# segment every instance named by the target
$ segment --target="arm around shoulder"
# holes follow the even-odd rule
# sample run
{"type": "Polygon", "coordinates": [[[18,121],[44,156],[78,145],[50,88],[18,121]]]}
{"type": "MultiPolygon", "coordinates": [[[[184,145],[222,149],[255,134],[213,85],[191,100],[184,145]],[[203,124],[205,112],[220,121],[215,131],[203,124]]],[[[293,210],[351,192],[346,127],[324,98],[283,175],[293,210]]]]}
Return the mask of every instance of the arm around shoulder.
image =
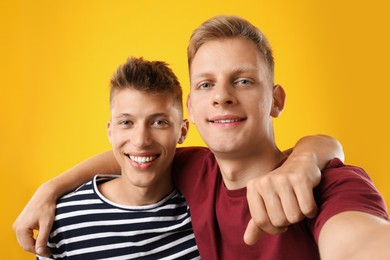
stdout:
{"type": "Polygon", "coordinates": [[[100,174],[120,174],[120,168],[116,160],[112,151],[110,150],[91,157],[85,160],[61,174],[52,179],[47,182],[47,185],[50,185],[55,192],[57,198],[75,189],[84,183],[92,179],[95,175],[100,174]]]}
{"type": "Polygon", "coordinates": [[[40,186],[13,224],[13,228],[16,234],[17,239],[20,245],[25,251],[44,256],[49,256],[46,246],[49,234],[54,218],[56,200],[63,195],[75,189],[82,184],[92,179],[95,174],[119,174],[120,168],[115,159],[112,150],[90,158],[70,169],[58,176],[48,181],[40,186]],[[39,230],[36,241],[33,237],[33,230],[39,230]]]}
{"type": "Polygon", "coordinates": [[[316,163],[319,169],[323,169],[330,160],[337,158],[344,162],[344,154],[342,146],[340,142],[336,139],[332,137],[326,135],[320,134],[315,135],[307,136],[300,138],[292,150],[288,150],[287,153],[289,153],[289,160],[299,160],[306,161],[307,159],[312,160],[316,163]]]}

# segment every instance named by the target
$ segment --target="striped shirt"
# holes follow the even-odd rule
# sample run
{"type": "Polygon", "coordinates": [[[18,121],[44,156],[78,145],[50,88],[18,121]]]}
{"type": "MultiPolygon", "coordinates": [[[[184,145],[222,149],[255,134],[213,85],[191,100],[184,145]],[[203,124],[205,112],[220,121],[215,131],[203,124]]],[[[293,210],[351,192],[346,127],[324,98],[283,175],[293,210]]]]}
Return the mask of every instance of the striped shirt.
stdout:
{"type": "MultiPolygon", "coordinates": [[[[175,190],[165,198],[155,204],[143,206],[126,206],[117,204],[104,198],[96,186],[115,177],[97,176],[93,180],[85,184],[74,192],[67,195],[58,200],[55,219],[50,236],[48,244],[52,254],[52,259],[119,259],[200,259],[193,233],[189,208],[183,196],[175,190]]],[[[37,257],[42,260],[48,258],[37,257]]]]}

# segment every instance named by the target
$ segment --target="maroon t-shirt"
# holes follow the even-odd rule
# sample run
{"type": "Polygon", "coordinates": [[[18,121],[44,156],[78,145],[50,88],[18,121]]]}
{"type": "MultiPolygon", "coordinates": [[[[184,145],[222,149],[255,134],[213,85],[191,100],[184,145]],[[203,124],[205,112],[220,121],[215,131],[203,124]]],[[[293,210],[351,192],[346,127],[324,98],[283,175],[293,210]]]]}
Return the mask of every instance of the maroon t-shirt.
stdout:
{"type": "Polygon", "coordinates": [[[179,148],[176,155],[173,166],[174,178],[177,187],[184,196],[189,204],[196,241],[202,258],[207,259],[267,259],[320,259],[317,243],[319,233],[324,223],[331,217],[343,211],[359,211],[369,213],[384,218],[388,218],[385,202],[365,172],[360,168],[352,166],[347,166],[337,159],[332,160],[322,172],[322,177],[320,185],[314,189],[315,199],[320,210],[317,217],[313,219],[306,219],[289,227],[287,232],[277,235],[271,235],[264,233],[259,241],[253,246],[246,245],[243,240],[243,235],[250,218],[250,213],[246,198],[246,188],[235,190],[226,190],[215,157],[207,148],[193,147],[191,148],[179,148]]]}

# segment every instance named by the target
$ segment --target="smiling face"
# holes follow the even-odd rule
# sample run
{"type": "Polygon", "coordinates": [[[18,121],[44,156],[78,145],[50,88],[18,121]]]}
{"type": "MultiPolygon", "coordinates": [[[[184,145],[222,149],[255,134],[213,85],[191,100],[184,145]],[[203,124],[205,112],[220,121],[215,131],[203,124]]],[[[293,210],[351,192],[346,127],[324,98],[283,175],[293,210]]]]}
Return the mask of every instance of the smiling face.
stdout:
{"type": "Polygon", "coordinates": [[[171,163],[174,157],[177,143],[182,143],[186,136],[188,128],[188,122],[182,120],[181,104],[167,94],[158,94],[150,93],[129,88],[124,88],[113,93],[111,104],[111,120],[108,124],[108,134],[115,157],[121,167],[122,173],[122,179],[129,184],[138,187],[153,189],[164,190],[172,185],[170,170],[171,170],[171,163]]]}
{"type": "Polygon", "coordinates": [[[269,71],[255,44],[245,38],[229,38],[220,40],[212,40],[205,43],[198,49],[191,63],[190,69],[191,91],[187,102],[188,112],[191,119],[195,124],[204,141],[217,156],[224,155],[237,154],[241,156],[250,155],[257,152],[259,148],[263,149],[274,145],[272,122],[272,117],[278,116],[284,106],[284,90],[279,86],[273,86],[269,71]]]}

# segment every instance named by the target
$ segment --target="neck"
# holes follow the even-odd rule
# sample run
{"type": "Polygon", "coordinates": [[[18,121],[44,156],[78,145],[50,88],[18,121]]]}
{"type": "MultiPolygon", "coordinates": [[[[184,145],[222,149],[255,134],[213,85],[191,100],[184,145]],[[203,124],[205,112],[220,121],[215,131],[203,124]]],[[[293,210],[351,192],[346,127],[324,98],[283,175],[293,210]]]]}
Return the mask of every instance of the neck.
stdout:
{"type": "Polygon", "coordinates": [[[285,156],[282,152],[275,147],[275,149],[271,151],[259,151],[250,155],[242,155],[242,154],[235,156],[223,156],[215,154],[222,176],[224,183],[227,188],[231,190],[238,189],[246,187],[247,182],[252,178],[266,174],[274,169],[275,167],[285,156]]]}
{"type": "Polygon", "coordinates": [[[171,181],[170,181],[165,184],[159,183],[158,187],[139,187],[132,185],[125,181],[123,176],[122,176],[112,180],[104,183],[98,187],[102,195],[108,199],[118,204],[129,206],[142,206],[147,205],[154,204],[158,202],[170,193],[173,189],[173,185],[171,181]]]}

